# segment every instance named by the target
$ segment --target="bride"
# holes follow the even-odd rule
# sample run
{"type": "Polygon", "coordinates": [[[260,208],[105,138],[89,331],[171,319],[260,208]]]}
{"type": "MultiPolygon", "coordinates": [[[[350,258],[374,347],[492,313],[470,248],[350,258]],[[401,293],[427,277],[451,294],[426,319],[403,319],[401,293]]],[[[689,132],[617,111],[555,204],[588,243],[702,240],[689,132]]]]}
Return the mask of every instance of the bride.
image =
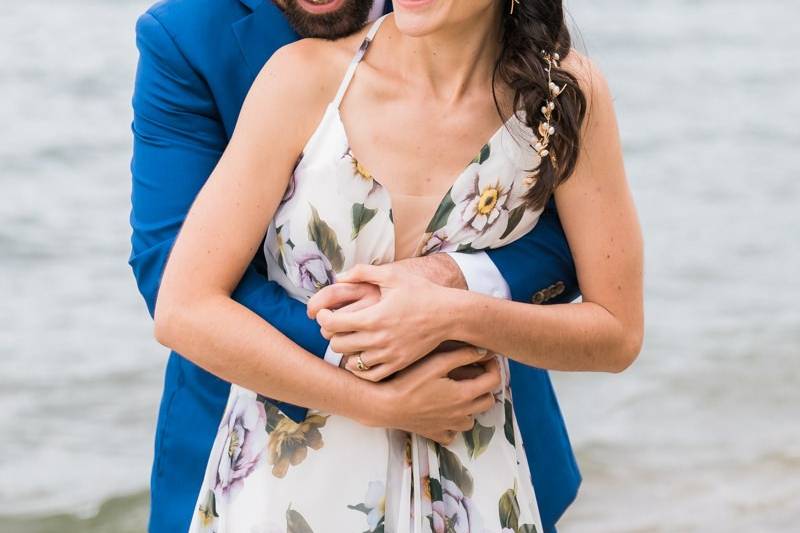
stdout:
{"type": "Polygon", "coordinates": [[[560,2],[526,0],[394,0],[395,14],[383,17],[354,36],[335,41],[303,40],[280,49],[261,70],[246,99],[230,143],[190,211],[165,269],[155,313],[157,340],[215,373],[214,354],[229,354],[225,372],[234,382],[209,462],[190,531],[257,532],[523,532],[542,531],[533,485],[515,420],[507,357],[538,367],[571,370],[627,367],[640,351],[642,332],[641,235],[625,177],[611,98],[600,71],[571,48],[560,2]],[[452,250],[468,251],[500,247],[528,233],[553,195],[575,259],[584,301],[578,305],[541,307],[454,293],[419,280],[402,291],[407,314],[393,322],[368,309],[312,310],[345,357],[345,366],[364,379],[387,379],[433,350],[443,340],[463,341],[488,349],[479,365],[493,370],[475,378],[495,381],[495,393],[479,399],[484,414],[463,420],[463,433],[432,440],[396,429],[371,427],[347,416],[348,409],[330,404],[325,392],[337,383],[312,383],[300,388],[289,378],[312,359],[296,356],[287,339],[229,296],[262,242],[271,277],[302,302],[335,283],[371,282],[389,288],[371,267],[412,256],[452,250]],[[443,329],[441,339],[415,339],[409,325],[450,313],[463,317],[461,326],[443,329]],[[260,383],[268,376],[269,390],[256,390],[252,370],[239,364],[238,354],[264,351],[260,383]],[[272,399],[314,406],[298,425],[280,411],[272,399]],[[393,350],[374,349],[378,332],[393,350]]]}

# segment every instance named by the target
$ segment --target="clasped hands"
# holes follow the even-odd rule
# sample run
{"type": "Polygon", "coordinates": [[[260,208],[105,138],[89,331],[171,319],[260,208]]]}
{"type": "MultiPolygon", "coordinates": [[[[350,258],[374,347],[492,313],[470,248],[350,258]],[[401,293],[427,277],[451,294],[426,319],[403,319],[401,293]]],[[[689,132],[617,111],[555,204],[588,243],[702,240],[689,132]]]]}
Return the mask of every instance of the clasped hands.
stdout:
{"type": "Polygon", "coordinates": [[[457,290],[438,285],[421,276],[387,263],[387,265],[358,265],[336,277],[338,282],[322,289],[308,301],[308,314],[318,322],[333,351],[343,354],[342,366],[363,379],[382,384],[390,389],[388,403],[399,403],[385,421],[387,427],[395,427],[416,432],[443,443],[449,443],[457,432],[472,429],[475,415],[488,410],[494,405],[494,393],[500,386],[500,371],[496,356],[484,350],[450,340],[453,317],[448,302],[457,290]],[[368,369],[358,369],[357,354],[368,369]]]}

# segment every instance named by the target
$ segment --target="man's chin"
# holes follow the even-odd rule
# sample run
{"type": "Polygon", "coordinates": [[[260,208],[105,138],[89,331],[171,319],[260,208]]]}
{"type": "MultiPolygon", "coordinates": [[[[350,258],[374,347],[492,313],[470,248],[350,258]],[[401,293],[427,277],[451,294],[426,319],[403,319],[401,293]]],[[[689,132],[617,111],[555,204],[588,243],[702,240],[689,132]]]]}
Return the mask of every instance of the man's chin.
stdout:
{"type": "Polygon", "coordinates": [[[362,28],[366,21],[374,0],[285,0],[281,2],[275,2],[283,5],[285,15],[292,26],[302,37],[316,37],[328,39],[334,39],[352,34],[362,28]]]}

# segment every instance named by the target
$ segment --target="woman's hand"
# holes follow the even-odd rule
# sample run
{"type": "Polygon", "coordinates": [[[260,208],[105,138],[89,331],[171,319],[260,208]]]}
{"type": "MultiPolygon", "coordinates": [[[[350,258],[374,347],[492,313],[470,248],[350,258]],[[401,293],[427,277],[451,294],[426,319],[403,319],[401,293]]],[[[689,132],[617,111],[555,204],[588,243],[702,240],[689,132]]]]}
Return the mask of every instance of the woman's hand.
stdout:
{"type": "Polygon", "coordinates": [[[364,379],[378,381],[410,365],[432,351],[446,339],[449,328],[449,317],[444,305],[451,290],[429,281],[423,277],[405,272],[401,275],[390,265],[359,265],[337,276],[337,284],[323,289],[313,298],[319,301],[329,300],[333,291],[351,291],[354,295],[369,292],[362,286],[367,284],[378,289],[380,298],[375,302],[374,295],[368,297],[371,304],[364,304],[363,299],[335,311],[326,308],[316,311],[316,318],[321,327],[322,334],[331,341],[331,350],[347,355],[344,366],[364,379]],[[369,370],[358,370],[357,355],[369,370]],[[342,283],[345,287],[336,287],[342,283]]]}

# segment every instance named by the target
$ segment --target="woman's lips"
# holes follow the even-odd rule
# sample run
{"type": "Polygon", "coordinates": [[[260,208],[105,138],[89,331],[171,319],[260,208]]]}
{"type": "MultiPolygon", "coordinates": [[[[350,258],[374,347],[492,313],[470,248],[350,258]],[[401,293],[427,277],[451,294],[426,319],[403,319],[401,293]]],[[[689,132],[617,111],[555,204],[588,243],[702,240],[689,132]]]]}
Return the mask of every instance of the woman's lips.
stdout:
{"type": "Polygon", "coordinates": [[[311,14],[326,14],[338,10],[346,0],[296,0],[303,10],[311,14]]]}
{"type": "Polygon", "coordinates": [[[423,9],[433,4],[437,0],[393,0],[393,4],[397,9],[398,5],[401,9],[416,10],[423,9]]]}

